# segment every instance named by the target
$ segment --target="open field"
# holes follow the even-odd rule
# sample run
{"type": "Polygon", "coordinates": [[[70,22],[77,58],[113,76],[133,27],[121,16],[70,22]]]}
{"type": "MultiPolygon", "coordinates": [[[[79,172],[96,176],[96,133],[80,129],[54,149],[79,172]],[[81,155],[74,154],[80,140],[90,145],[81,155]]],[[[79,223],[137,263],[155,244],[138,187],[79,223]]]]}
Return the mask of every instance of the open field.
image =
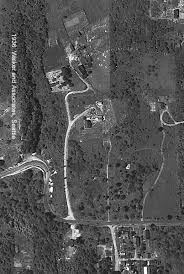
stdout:
{"type": "MultiPolygon", "coordinates": [[[[90,90],[85,94],[71,95],[69,98],[70,109],[71,117],[72,117],[77,114],[82,113],[85,109],[86,106],[93,105],[95,104],[95,97],[92,91],[90,90]]],[[[84,89],[85,87],[83,83],[84,89]]]]}
{"type": "Polygon", "coordinates": [[[80,0],[78,1],[77,1],[80,8],[84,9],[87,15],[89,22],[93,24],[94,23],[108,15],[110,7],[111,0],[80,0]]]}
{"type": "Polygon", "coordinates": [[[149,149],[141,149],[134,152],[128,153],[125,152],[124,156],[118,156],[116,153],[115,155],[112,147],[112,150],[109,167],[109,172],[110,176],[109,180],[110,184],[110,216],[111,220],[132,219],[140,219],[140,215],[142,207],[143,195],[144,184],[149,176],[150,180],[152,185],[154,181],[153,179],[158,172],[161,165],[161,161],[160,152],[149,149]]]}
{"type": "MultiPolygon", "coordinates": [[[[112,147],[109,168],[111,218],[116,220],[121,219],[139,219],[144,196],[156,179],[162,163],[161,146],[163,136],[160,127],[159,107],[157,103],[156,112],[150,112],[152,103],[158,102],[159,96],[175,96],[177,71],[174,51],[168,52],[165,40],[170,43],[167,32],[172,32],[171,24],[163,23],[165,33],[161,27],[157,32],[157,26],[148,19],[148,5],[146,1],[136,1],[136,10],[132,10],[133,4],[126,1],[116,1],[112,2],[111,11],[112,19],[110,29],[110,36],[104,35],[100,32],[96,32],[96,39],[88,45],[93,55],[93,70],[89,77],[100,96],[106,93],[114,103],[117,123],[110,132],[112,147]],[[107,50],[110,37],[110,51],[107,50]],[[111,66],[109,71],[109,63],[111,66]]],[[[75,129],[69,143],[69,156],[68,181],[72,199],[72,203],[78,217],[99,219],[106,214],[107,185],[105,180],[105,152],[100,139],[84,138],[81,143],[77,138],[75,129]],[[102,193],[99,198],[97,188],[102,193]]],[[[175,160],[170,151],[175,147],[174,136],[166,131],[167,137],[164,144],[165,167],[171,169],[171,176],[167,175],[165,168],[154,190],[148,197],[145,207],[145,217],[154,217],[160,205],[162,209],[158,218],[165,218],[169,215],[177,215],[179,211],[178,185],[171,183],[176,181],[175,173],[176,169],[171,162],[175,160]],[[167,196],[171,197],[172,192],[172,199],[167,199],[167,203],[162,204],[164,189],[168,183],[167,196]]],[[[84,0],[56,2],[51,3],[48,15],[50,30],[56,30],[61,43],[67,36],[62,21],[64,17],[83,9],[90,23],[94,24],[108,14],[110,1],[89,1],[84,0]]],[[[91,104],[95,98],[88,96],[81,95],[68,98],[72,116],[84,110],[85,106],[91,104]]],[[[72,88],[77,90],[77,84],[72,88]]]]}
{"type": "Polygon", "coordinates": [[[106,174],[105,170],[106,158],[106,153],[103,147],[101,139],[92,139],[85,142],[84,140],[82,143],[72,140],[69,143],[68,175],[68,182],[71,199],[72,207],[74,211],[74,215],[78,218],[83,219],[87,218],[103,220],[107,220],[106,210],[107,200],[106,202],[107,189],[106,174]]]}
{"type": "Polygon", "coordinates": [[[167,133],[164,148],[165,162],[163,170],[155,187],[153,191],[148,195],[147,200],[145,206],[144,217],[146,218],[159,219],[163,219],[161,218],[167,219],[169,215],[170,218],[175,218],[181,215],[180,202],[180,193],[179,189],[180,187],[179,183],[177,176],[177,159],[175,139],[176,137],[176,132],[175,128],[171,128],[166,130],[167,133]]]}

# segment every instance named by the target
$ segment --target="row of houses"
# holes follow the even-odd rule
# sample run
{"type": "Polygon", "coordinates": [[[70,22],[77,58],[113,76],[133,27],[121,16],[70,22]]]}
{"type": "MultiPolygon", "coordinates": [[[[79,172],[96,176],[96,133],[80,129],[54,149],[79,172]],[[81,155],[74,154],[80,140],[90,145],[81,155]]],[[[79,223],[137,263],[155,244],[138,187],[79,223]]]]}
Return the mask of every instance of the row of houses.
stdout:
{"type": "Polygon", "coordinates": [[[138,226],[124,227],[120,226],[117,228],[116,235],[117,246],[118,248],[119,259],[121,262],[121,273],[125,273],[122,271],[128,271],[127,273],[146,274],[150,274],[153,272],[151,271],[155,266],[155,262],[157,263],[158,259],[153,247],[152,243],[151,230],[149,227],[142,226],[138,226]]]}

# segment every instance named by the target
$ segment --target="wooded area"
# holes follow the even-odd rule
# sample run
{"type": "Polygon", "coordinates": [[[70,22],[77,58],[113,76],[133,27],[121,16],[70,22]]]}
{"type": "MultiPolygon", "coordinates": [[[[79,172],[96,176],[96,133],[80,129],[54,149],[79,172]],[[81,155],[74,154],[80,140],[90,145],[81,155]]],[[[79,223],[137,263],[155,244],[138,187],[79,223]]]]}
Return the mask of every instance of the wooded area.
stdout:
{"type": "MultiPolygon", "coordinates": [[[[1,76],[0,82],[3,86],[4,94],[10,90],[10,77],[9,73],[10,59],[10,42],[12,33],[17,33],[18,41],[18,55],[17,74],[22,114],[21,128],[22,132],[22,153],[44,152],[49,159],[54,154],[53,161],[56,167],[60,167],[63,159],[63,146],[66,129],[66,116],[64,102],[62,97],[52,93],[45,75],[42,60],[47,39],[46,5],[44,0],[36,1],[8,0],[1,9],[4,22],[1,26],[1,35],[5,38],[1,43],[2,55],[4,60],[0,66],[1,76]],[[4,62],[8,63],[3,67],[4,62]]],[[[35,175],[31,170],[22,175],[8,181],[11,191],[0,191],[0,273],[7,274],[12,273],[13,265],[13,259],[15,255],[15,233],[24,233],[33,243],[34,250],[33,267],[33,273],[44,274],[86,274],[84,273],[95,274],[98,258],[96,247],[99,241],[98,236],[95,240],[96,228],[92,228],[91,237],[87,228],[81,227],[82,231],[88,231],[74,243],[78,250],[72,262],[65,262],[63,251],[64,244],[63,239],[69,225],[59,221],[50,213],[45,213],[43,204],[39,202],[42,198],[43,180],[40,174],[35,175]],[[19,224],[20,229],[17,228],[16,223],[19,224]]],[[[174,26],[166,21],[151,21],[148,16],[149,1],[143,0],[124,1],[116,0],[111,3],[110,23],[111,55],[111,88],[108,95],[111,100],[116,99],[122,103],[126,100],[129,113],[134,112],[130,125],[119,123],[111,134],[116,137],[114,146],[121,147],[122,156],[124,147],[128,146],[130,150],[135,148],[138,141],[147,140],[147,133],[136,130],[134,119],[140,108],[140,94],[142,90],[140,74],[136,69],[138,65],[138,56],[147,52],[167,54],[174,53],[177,69],[177,99],[180,112],[177,116],[183,118],[183,62],[183,51],[168,34],[174,30],[174,26]],[[123,139],[119,136],[123,134],[127,137],[123,139]],[[145,135],[145,139],[140,138],[145,135]]],[[[183,229],[178,227],[170,230],[164,229],[155,229],[155,246],[159,253],[166,268],[173,271],[183,269],[183,229]]],[[[141,172],[133,172],[127,175],[129,182],[129,192],[138,191],[141,197],[142,185],[142,177],[158,169],[158,166],[153,163],[151,167],[146,164],[139,165],[141,172]],[[134,184],[135,179],[139,184],[134,184]]],[[[69,167],[84,169],[88,164],[88,160],[83,159],[81,151],[76,151],[76,162],[70,159],[69,167]]],[[[183,178],[182,128],[180,128],[179,135],[180,155],[180,177],[183,178]]],[[[136,207],[134,201],[129,207],[124,208],[126,219],[137,217],[134,212],[136,207]]],[[[118,194],[120,186],[118,181],[113,190],[114,200],[121,200],[125,198],[123,193],[118,194]]],[[[107,273],[109,266],[109,259],[101,263],[100,269],[101,273],[107,273]]],[[[94,158],[91,167],[95,167],[94,174],[99,174],[100,170],[96,167],[97,163],[94,158]]],[[[28,270],[23,270],[22,273],[32,273],[28,270]]],[[[73,143],[73,149],[78,150],[77,146],[73,143]]],[[[148,85],[143,87],[151,89],[148,85]]],[[[120,168],[117,163],[116,169],[120,168]]]]}

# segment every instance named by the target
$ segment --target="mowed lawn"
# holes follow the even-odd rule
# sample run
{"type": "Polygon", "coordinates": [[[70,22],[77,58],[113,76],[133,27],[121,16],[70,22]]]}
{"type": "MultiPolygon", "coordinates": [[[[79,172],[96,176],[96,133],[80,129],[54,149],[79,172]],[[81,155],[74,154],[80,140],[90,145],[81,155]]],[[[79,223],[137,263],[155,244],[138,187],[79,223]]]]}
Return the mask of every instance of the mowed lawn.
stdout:
{"type": "Polygon", "coordinates": [[[178,186],[177,179],[174,173],[170,170],[171,171],[165,170],[167,171],[164,171],[160,178],[158,183],[154,190],[147,196],[147,200],[145,206],[144,214],[144,218],[154,219],[157,218],[162,218],[167,219],[168,215],[175,217],[180,214],[179,213],[179,205],[178,186]]]}
{"type": "Polygon", "coordinates": [[[103,18],[108,15],[109,10],[111,1],[109,0],[78,0],[78,4],[81,8],[82,9],[86,12],[87,17],[90,23],[95,23],[99,20],[103,18]]]}

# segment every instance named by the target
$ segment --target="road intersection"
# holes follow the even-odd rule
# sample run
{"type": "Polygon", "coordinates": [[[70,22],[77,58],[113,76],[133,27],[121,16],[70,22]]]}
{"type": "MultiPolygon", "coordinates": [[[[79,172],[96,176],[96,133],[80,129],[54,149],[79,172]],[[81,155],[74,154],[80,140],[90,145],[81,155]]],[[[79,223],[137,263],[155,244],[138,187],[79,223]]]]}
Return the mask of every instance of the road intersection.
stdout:
{"type": "Polygon", "coordinates": [[[43,160],[39,157],[34,154],[25,156],[24,160],[20,163],[1,172],[0,175],[0,179],[1,179],[18,174],[30,169],[37,169],[43,172],[44,188],[44,194],[46,198],[44,200],[45,207],[46,207],[62,221],[67,222],[71,225],[71,229],[74,233],[76,224],[83,224],[87,225],[108,227],[110,229],[113,242],[114,249],[115,265],[115,270],[119,271],[121,262],[119,258],[117,245],[116,240],[116,227],[121,225],[124,226],[132,226],[136,225],[141,226],[155,224],[159,226],[178,225],[184,225],[184,223],[180,221],[176,222],[166,222],[154,221],[144,218],[144,214],[145,204],[148,196],[154,189],[158,183],[161,175],[163,171],[165,163],[165,158],[163,150],[166,134],[163,126],[171,127],[184,123],[184,121],[177,122],[170,113],[167,104],[164,109],[160,109],[160,126],[163,128],[162,133],[162,140],[160,148],[160,152],[162,159],[162,163],[160,169],[156,178],[153,184],[149,190],[148,190],[143,199],[143,206],[140,220],[132,221],[123,220],[115,221],[111,222],[110,217],[110,213],[109,209],[110,205],[109,196],[109,159],[112,146],[110,139],[104,140],[103,144],[107,148],[108,152],[108,158],[106,166],[107,181],[108,187],[107,186],[108,191],[107,196],[108,194],[107,204],[108,212],[107,221],[89,220],[79,220],[75,218],[72,208],[68,186],[67,176],[68,162],[68,151],[69,139],[71,131],[75,125],[77,121],[87,114],[90,110],[95,109],[95,106],[90,106],[81,113],[71,117],[70,108],[68,100],[71,95],[83,94],[89,91],[96,92],[88,81],[82,78],[80,75],[72,65],[72,54],[69,58],[69,62],[71,67],[76,73],[80,79],[87,87],[83,90],[79,90],[68,92],[65,96],[65,106],[67,114],[68,126],[66,132],[64,146],[63,170],[64,172],[64,186],[67,206],[68,210],[68,214],[65,218],[57,213],[49,201],[49,185],[52,180],[52,173],[50,170],[49,161],[43,160]],[[173,123],[168,123],[163,120],[163,117],[166,112],[171,119],[173,123]]]}

